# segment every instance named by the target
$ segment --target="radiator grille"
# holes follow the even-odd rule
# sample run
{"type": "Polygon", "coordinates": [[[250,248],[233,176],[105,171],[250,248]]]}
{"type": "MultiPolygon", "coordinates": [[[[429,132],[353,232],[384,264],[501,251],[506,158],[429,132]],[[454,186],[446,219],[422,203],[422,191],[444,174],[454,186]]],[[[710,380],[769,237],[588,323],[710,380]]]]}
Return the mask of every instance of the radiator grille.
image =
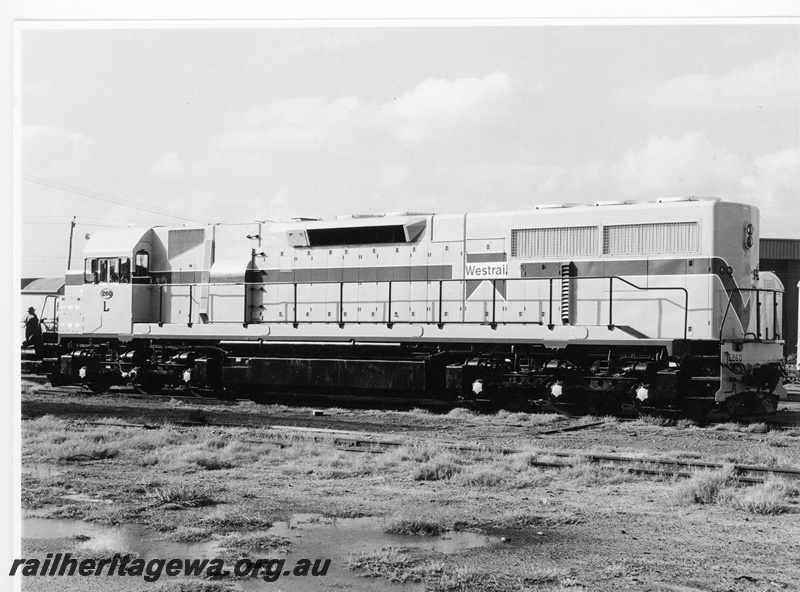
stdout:
{"type": "Polygon", "coordinates": [[[604,226],[603,232],[603,255],[638,255],[661,254],[700,253],[700,225],[696,222],[668,222],[666,223],[633,224],[604,226]]]}
{"type": "Polygon", "coordinates": [[[511,251],[512,257],[528,258],[557,258],[594,255],[598,255],[598,230],[596,226],[584,226],[582,227],[566,227],[519,229],[513,229],[511,236],[511,251]]]}
{"type": "Polygon", "coordinates": [[[403,224],[386,226],[342,227],[330,228],[308,229],[307,234],[310,246],[314,247],[325,246],[360,245],[407,243],[403,224]]]}

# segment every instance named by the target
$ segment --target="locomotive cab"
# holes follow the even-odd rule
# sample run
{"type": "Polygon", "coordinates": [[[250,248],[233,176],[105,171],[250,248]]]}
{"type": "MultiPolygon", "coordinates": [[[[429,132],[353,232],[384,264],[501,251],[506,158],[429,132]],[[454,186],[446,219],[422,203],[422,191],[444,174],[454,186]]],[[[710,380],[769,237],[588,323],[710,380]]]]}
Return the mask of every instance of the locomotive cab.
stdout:
{"type": "Polygon", "coordinates": [[[83,254],[83,271],[68,271],[64,297],[65,313],[58,331],[64,336],[78,334],[102,337],[120,338],[131,333],[132,323],[142,316],[149,316],[152,301],[149,273],[149,258],[152,250],[151,229],[132,228],[120,231],[99,233],[88,241],[83,254]]]}

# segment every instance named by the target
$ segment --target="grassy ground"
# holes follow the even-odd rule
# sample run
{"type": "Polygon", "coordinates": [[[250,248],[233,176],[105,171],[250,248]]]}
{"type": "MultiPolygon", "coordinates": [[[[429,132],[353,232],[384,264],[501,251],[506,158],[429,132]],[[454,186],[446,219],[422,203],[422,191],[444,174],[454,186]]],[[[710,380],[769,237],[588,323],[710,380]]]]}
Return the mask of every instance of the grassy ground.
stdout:
{"type": "MultiPolygon", "coordinates": [[[[149,430],[119,427],[120,418],[110,418],[102,425],[86,425],[46,415],[23,423],[23,467],[48,466],[61,472],[23,474],[22,499],[24,508],[49,517],[68,517],[108,524],[142,522],[174,541],[199,541],[223,538],[230,552],[249,547],[279,548],[284,542],[266,537],[248,538],[248,530],[264,528],[295,513],[314,512],[329,516],[382,516],[390,531],[435,537],[450,529],[479,531],[503,537],[504,543],[445,556],[418,550],[387,548],[350,556],[350,566],[375,579],[377,589],[386,581],[417,581],[430,590],[720,590],[787,590],[800,581],[800,483],[774,479],[757,486],[738,486],[729,469],[699,473],[687,481],[665,476],[639,476],[580,460],[588,453],[648,454],[669,458],[800,467],[800,431],[774,432],[759,425],[701,428],[687,421],[673,426],[651,418],[625,424],[610,419],[597,429],[545,437],[536,435],[540,430],[564,425],[564,417],[504,413],[487,417],[460,410],[439,416],[422,411],[386,412],[329,409],[325,414],[338,428],[343,423],[381,425],[395,438],[408,437],[410,443],[380,455],[335,449],[332,435],[283,433],[262,428],[165,427],[149,430]],[[540,469],[530,461],[547,458],[546,451],[574,450],[574,466],[567,469],[540,469]],[[466,453],[450,449],[446,440],[478,445],[478,450],[466,453]],[[63,497],[76,494],[113,503],[75,502],[63,497]],[[499,449],[512,447],[520,452],[500,455],[499,449]]],[[[262,409],[266,415],[286,414],[278,407],[262,409]]]]}

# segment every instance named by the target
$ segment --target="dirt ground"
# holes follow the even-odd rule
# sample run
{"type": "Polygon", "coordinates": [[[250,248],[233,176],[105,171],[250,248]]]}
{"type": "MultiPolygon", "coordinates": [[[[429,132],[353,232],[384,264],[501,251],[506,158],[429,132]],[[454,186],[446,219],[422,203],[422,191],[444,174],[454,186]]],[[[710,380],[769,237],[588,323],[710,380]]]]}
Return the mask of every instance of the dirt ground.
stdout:
{"type": "MultiPolygon", "coordinates": [[[[699,426],[685,420],[674,425],[648,418],[625,422],[609,418],[572,419],[561,416],[512,413],[477,415],[461,410],[439,415],[423,411],[372,411],[331,408],[316,416],[312,409],[237,403],[224,405],[117,393],[104,395],[58,394],[36,385],[23,384],[22,499],[25,515],[77,519],[103,524],[145,524],[158,539],[214,541],[227,534],[253,531],[296,514],[311,513],[337,517],[380,516],[392,523],[487,533],[500,542],[447,555],[422,551],[408,552],[400,559],[384,550],[366,558],[380,577],[369,579],[375,590],[387,589],[390,580],[405,580],[429,590],[747,591],[800,589],[800,481],[771,480],[767,484],[742,486],[723,470],[700,473],[689,479],[665,475],[639,475],[583,460],[582,454],[603,453],[800,468],[800,428],[773,430],[763,424],[699,426]],[[336,433],[280,430],[275,425],[366,432],[405,444],[379,454],[349,451],[335,445],[336,433]],[[547,453],[572,452],[571,468],[541,468],[532,461],[552,459],[547,453]],[[545,433],[580,423],[600,423],[584,430],[545,433]],[[471,452],[453,450],[449,444],[476,446],[471,452]],[[119,426],[144,423],[156,429],[119,426]]],[[[171,584],[175,590],[237,589],[242,583],[224,578],[218,581],[183,581],[171,584]]],[[[28,555],[70,550],[70,541],[22,540],[28,555]]],[[[279,590],[281,586],[264,583],[261,589],[279,590]]],[[[139,581],[140,589],[162,589],[139,581]]]]}

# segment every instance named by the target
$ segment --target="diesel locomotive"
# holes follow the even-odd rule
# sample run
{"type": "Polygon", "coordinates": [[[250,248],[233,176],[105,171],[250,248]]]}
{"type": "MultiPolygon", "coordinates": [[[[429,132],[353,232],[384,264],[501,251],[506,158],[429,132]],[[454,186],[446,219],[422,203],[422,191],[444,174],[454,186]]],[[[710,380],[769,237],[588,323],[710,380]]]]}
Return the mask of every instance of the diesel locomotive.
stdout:
{"type": "Polygon", "coordinates": [[[58,342],[46,361],[53,384],[82,384],[97,392],[125,383],[149,393],[181,387],[196,393],[274,401],[289,394],[423,405],[434,403],[523,410],[549,406],[599,414],[621,409],[705,413],[716,408],[732,414],[774,411],[783,388],[783,287],[775,275],[758,269],[758,209],[713,198],[679,197],[647,202],[600,202],[590,205],[540,205],[525,211],[439,215],[415,212],[247,223],[118,229],[93,235],[83,251],[81,268],[67,272],[58,315],[58,342]]]}

